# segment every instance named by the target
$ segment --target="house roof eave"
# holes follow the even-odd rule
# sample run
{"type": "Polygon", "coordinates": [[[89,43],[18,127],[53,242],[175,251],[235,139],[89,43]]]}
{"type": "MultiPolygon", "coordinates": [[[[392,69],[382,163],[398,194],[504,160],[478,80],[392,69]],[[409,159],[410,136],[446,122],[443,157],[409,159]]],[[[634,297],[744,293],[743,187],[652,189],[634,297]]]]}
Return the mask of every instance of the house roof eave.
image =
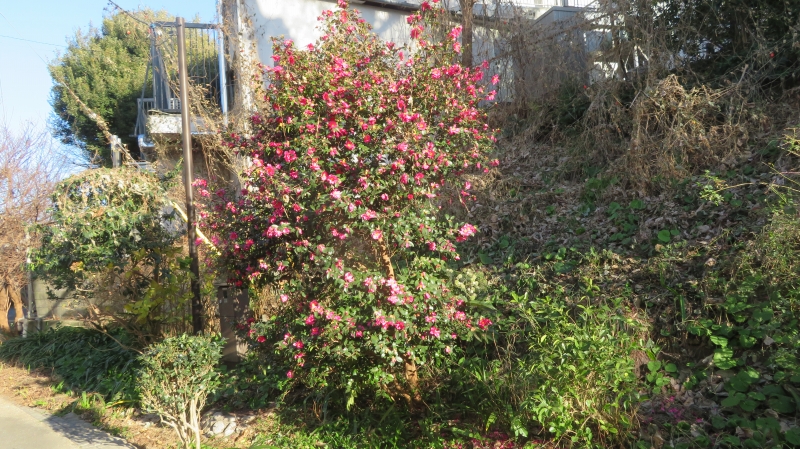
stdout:
{"type": "Polygon", "coordinates": [[[418,11],[421,8],[419,4],[401,0],[355,0],[351,3],[363,4],[363,5],[387,8],[388,9],[392,9],[410,12],[418,11]]]}

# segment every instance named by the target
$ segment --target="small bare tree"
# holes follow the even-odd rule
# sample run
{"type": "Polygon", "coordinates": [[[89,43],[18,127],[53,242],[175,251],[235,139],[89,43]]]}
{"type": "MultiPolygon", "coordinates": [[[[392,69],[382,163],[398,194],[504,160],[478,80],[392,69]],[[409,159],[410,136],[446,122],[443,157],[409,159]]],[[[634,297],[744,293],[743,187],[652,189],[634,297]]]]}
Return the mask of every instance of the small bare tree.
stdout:
{"type": "Polygon", "coordinates": [[[36,238],[27,231],[30,225],[41,222],[46,218],[50,192],[63,164],[57,163],[61,158],[54,155],[54,150],[46,132],[29,125],[16,134],[3,124],[0,124],[0,332],[10,333],[12,329],[7,317],[10,309],[13,305],[16,316],[16,322],[24,318],[21,291],[27,282],[25,266],[29,251],[36,243],[36,238]]]}
{"type": "Polygon", "coordinates": [[[462,27],[463,31],[462,38],[462,65],[466,67],[473,67],[473,38],[474,32],[473,28],[474,18],[474,8],[477,0],[458,0],[462,16],[462,27]]]}

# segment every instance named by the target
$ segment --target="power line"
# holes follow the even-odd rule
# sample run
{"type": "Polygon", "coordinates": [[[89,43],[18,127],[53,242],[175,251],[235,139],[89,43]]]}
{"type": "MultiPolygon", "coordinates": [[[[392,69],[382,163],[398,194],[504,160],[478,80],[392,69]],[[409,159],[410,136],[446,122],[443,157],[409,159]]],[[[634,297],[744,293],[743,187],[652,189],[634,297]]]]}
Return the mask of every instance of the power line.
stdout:
{"type": "MultiPolygon", "coordinates": [[[[29,44],[28,45],[28,46],[39,59],[43,62],[45,66],[49,66],[46,60],[29,44]]],[[[21,34],[14,24],[1,12],[0,13],[0,14],[13,29],[15,31],[19,34],[21,34]]]]}
{"type": "Polygon", "coordinates": [[[55,44],[38,41],[27,39],[12,36],[4,35],[0,35],[0,37],[5,38],[34,43],[38,44],[54,46],[59,47],[68,48],[68,46],[63,45],[59,44],[55,44]]]}
{"type": "Polygon", "coordinates": [[[150,24],[140,19],[135,16],[130,12],[120,6],[112,0],[108,0],[109,4],[113,5],[115,7],[121,12],[127,15],[136,21],[150,28],[150,24]]]}

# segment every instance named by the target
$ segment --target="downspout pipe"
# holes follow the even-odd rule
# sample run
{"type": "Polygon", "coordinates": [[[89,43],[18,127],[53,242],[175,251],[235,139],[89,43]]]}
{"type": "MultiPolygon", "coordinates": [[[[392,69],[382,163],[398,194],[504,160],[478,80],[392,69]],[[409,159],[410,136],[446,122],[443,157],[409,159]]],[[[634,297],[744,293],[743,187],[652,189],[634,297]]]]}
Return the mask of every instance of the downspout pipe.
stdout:
{"type": "Polygon", "coordinates": [[[222,0],[218,0],[217,5],[218,20],[217,31],[218,58],[219,72],[220,94],[220,104],[224,125],[227,129],[228,123],[228,110],[227,87],[227,78],[225,56],[225,51],[223,29],[224,22],[222,12],[222,0]]]}

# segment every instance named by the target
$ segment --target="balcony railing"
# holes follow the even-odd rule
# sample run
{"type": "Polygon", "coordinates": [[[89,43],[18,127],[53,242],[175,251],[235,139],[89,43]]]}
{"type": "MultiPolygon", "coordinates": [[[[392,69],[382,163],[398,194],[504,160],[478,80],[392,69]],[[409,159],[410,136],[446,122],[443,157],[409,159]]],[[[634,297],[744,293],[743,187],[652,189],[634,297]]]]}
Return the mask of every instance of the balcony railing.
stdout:
{"type": "Polygon", "coordinates": [[[550,7],[556,7],[560,6],[565,7],[576,7],[581,8],[589,6],[594,0],[512,0],[512,3],[520,7],[529,7],[533,8],[550,7]]]}
{"type": "Polygon", "coordinates": [[[134,135],[137,136],[146,134],[146,119],[149,111],[155,108],[155,102],[154,98],[137,98],[137,119],[134,132],[134,135]]]}

